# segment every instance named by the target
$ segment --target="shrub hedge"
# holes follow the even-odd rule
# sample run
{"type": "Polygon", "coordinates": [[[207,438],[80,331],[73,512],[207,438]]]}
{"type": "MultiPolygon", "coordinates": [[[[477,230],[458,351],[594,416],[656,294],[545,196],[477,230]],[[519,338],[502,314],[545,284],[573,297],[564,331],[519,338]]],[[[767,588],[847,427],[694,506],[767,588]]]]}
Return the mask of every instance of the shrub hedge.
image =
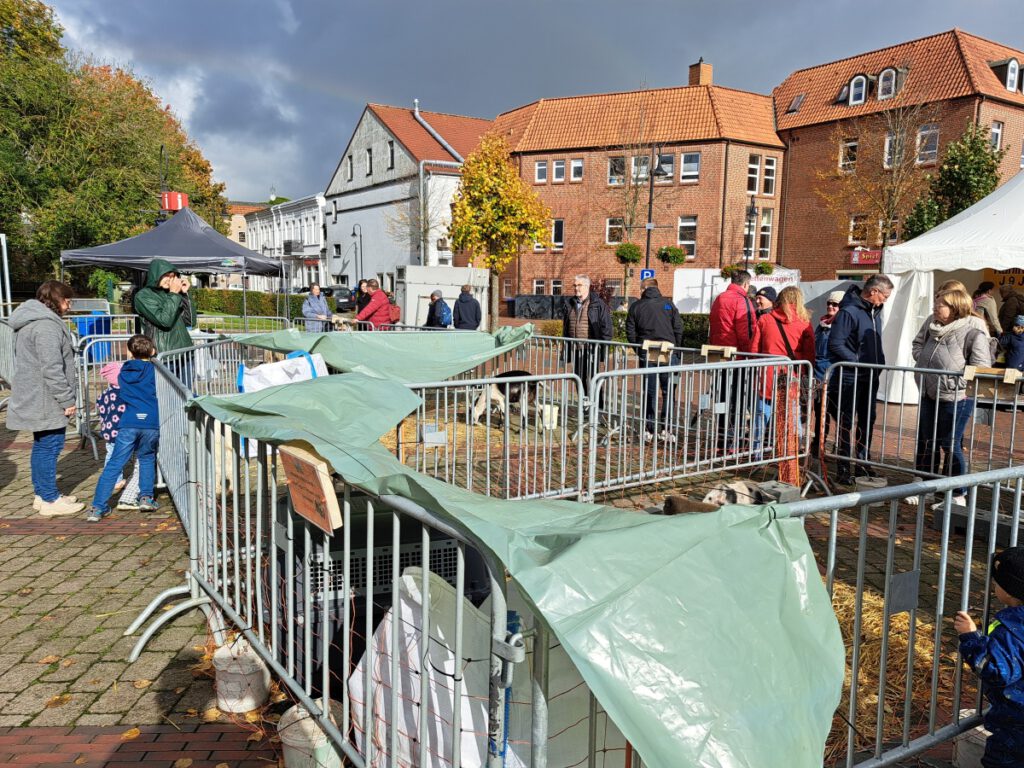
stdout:
{"type": "MultiPolygon", "coordinates": [[[[192,289],[190,294],[195,309],[200,312],[241,316],[243,312],[242,303],[242,290],[206,289],[192,289]]],[[[283,294],[248,291],[246,297],[246,307],[249,316],[281,316],[283,305],[283,294]]],[[[300,317],[305,296],[289,295],[289,305],[288,318],[300,317]]],[[[335,311],[335,299],[331,297],[326,300],[331,311],[335,311]]]]}

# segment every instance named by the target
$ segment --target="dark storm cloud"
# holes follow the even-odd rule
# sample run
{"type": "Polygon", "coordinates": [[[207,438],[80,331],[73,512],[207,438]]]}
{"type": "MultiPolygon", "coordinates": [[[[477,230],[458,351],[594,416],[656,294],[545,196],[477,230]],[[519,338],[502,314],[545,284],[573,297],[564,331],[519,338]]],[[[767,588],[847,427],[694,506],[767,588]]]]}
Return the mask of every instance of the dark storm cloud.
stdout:
{"type": "Polygon", "coordinates": [[[701,56],[713,64],[716,84],[766,93],[794,70],[955,27],[1024,48],[1024,9],[1019,4],[995,0],[916,2],[801,0],[789,3],[658,0],[518,0],[514,3],[462,0],[343,2],[336,0],[181,0],[173,5],[137,0],[53,0],[57,13],[68,29],[68,42],[103,59],[132,65],[178,113],[234,199],[263,198],[272,184],[280,194],[293,197],[322,191],[367,100],[407,106],[417,97],[424,109],[488,117],[542,97],[684,84],[688,65],[701,56]]]}

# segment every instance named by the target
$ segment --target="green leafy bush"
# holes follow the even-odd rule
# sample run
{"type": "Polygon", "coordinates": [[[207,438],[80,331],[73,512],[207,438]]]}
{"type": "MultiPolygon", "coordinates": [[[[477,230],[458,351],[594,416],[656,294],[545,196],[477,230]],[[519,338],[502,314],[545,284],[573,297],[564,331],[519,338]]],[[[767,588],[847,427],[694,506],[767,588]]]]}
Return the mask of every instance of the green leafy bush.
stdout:
{"type": "Polygon", "coordinates": [[[773,274],[775,265],[770,262],[757,262],[754,266],[754,274],[765,276],[773,274]]]}
{"type": "MultiPolygon", "coordinates": [[[[199,313],[221,314],[243,316],[243,292],[239,290],[205,289],[195,289],[189,292],[194,306],[199,313]]],[[[301,316],[305,296],[289,295],[288,300],[288,311],[284,312],[283,294],[248,291],[246,295],[246,308],[248,316],[281,316],[286,314],[289,319],[301,316]]],[[[327,299],[328,306],[332,312],[336,310],[335,299],[331,297],[327,299]]]]}
{"type": "Polygon", "coordinates": [[[657,253],[658,257],[664,262],[669,264],[678,265],[686,263],[686,253],[684,249],[676,246],[662,246],[657,253]]]}
{"type": "Polygon", "coordinates": [[[681,317],[683,329],[683,335],[682,346],[689,348],[699,348],[708,342],[709,332],[709,314],[692,313],[694,314],[682,314],[681,317]]]}
{"type": "Polygon", "coordinates": [[[628,264],[640,262],[643,256],[643,251],[636,243],[625,242],[619,244],[615,250],[616,257],[622,262],[628,264]]]}

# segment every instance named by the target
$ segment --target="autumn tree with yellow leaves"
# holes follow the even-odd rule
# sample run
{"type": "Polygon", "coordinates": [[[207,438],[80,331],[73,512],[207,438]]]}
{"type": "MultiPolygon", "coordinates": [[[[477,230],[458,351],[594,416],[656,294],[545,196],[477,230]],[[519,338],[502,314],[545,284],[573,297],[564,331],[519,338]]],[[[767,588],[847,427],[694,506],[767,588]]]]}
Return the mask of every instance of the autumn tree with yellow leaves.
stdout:
{"type": "Polygon", "coordinates": [[[466,158],[453,206],[449,235],[454,249],[468,252],[474,266],[490,269],[489,328],[494,331],[498,316],[499,276],[523,248],[538,243],[549,244],[551,212],[521,178],[511,160],[509,147],[504,138],[496,134],[488,134],[483,137],[477,149],[466,158]]]}

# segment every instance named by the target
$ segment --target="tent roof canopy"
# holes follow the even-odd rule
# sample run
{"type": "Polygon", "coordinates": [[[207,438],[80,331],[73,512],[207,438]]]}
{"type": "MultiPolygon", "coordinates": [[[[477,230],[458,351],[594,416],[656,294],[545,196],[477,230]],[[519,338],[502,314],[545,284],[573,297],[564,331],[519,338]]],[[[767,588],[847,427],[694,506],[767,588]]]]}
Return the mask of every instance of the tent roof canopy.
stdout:
{"type": "Polygon", "coordinates": [[[61,252],[61,264],[66,265],[89,265],[126,268],[145,271],[154,258],[166,259],[184,272],[237,273],[275,275],[281,272],[280,264],[238,244],[220,234],[189,208],[184,208],[163,224],[139,235],[96,247],[65,250],[61,252]]]}
{"type": "Polygon", "coordinates": [[[913,240],[885,249],[883,272],[897,274],[916,271],[936,271],[949,272],[959,270],[1006,269],[1017,268],[1024,264],[1024,174],[1019,173],[995,191],[970,207],[913,240]]]}

